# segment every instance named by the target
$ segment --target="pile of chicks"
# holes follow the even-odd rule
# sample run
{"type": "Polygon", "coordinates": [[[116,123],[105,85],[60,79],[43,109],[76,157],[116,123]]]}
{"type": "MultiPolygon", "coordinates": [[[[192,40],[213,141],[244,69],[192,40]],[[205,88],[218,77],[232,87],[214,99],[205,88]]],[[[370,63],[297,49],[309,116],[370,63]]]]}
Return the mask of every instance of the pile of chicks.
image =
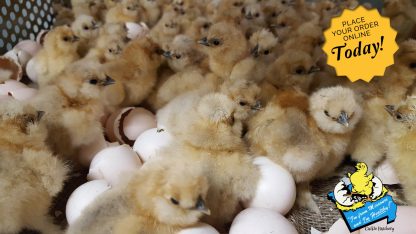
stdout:
{"type": "MultiPolygon", "coordinates": [[[[99,139],[110,138],[104,133],[105,123],[111,114],[125,107],[143,107],[156,114],[158,132],[166,132],[172,136],[171,142],[162,147],[139,169],[90,205],[76,222],[68,227],[67,233],[176,233],[199,222],[207,223],[221,233],[241,233],[241,229],[229,227],[239,212],[250,207],[267,208],[286,214],[294,204],[289,199],[279,206],[281,197],[266,196],[268,192],[289,188],[266,172],[264,168],[289,172],[296,186],[296,204],[320,213],[308,186],[311,181],[333,175],[348,154],[358,162],[366,162],[370,172],[386,158],[395,168],[409,203],[416,205],[416,157],[416,98],[413,94],[416,86],[416,41],[404,38],[395,57],[395,64],[387,69],[384,77],[375,78],[371,83],[350,82],[344,77],[337,77],[334,70],[326,64],[326,57],[320,46],[324,43],[323,32],[329,25],[331,18],[346,8],[355,8],[359,3],[355,0],[331,1],[327,0],[312,2],[301,0],[71,0],[72,8],[55,4],[56,26],[39,41],[43,46],[23,68],[38,93],[21,101],[8,91],[0,99],[0,127],[3,133],[0,137],[0,192],[0,233],[17,233],[24,227],[40,230],[44,233],[62,233],[47,214],[53,198],[62,188],[72,171],[89,165],[96,152],[86,158],[79,156],[99,139]]],[[[386,1],[384,11],[392,15],[409,16],[415,9],[410,1],[386,1]]],[[[1,72],[1,80],[7,82],[9,73],[1,72]]],[[[135,139],[122,142],[132,145],[135,139]]]]}

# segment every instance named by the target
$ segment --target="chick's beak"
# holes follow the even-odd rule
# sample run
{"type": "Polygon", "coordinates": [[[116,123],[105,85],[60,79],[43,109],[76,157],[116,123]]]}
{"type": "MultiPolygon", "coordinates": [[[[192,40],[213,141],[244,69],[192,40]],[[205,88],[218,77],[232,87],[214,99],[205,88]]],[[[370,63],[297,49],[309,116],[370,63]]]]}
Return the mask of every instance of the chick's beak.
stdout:
{"type": "Polygon", "coordinates": [[[72,42],[76,42],[80,40],[81,39],[77,36],[73,36],[72,41],[72,42]]]}
{"type": "Polygon", "coordinates": [[[36,120],[39,121],[41,120],[45,113],[44,111],[37,111],[37,113],[36,120]]]}
{"type": "Polygon", "coordinates": [[[251,51],[251,55],[256,58],[259,56],[259,45],[257,44],[251,51]]]}
{"type": "Polygon", "coordinates": [[[321,70],[320,67],[316,66],[312,66],[309,71],[308,73],[311,74],[312,73],[319,72],[321,70]]]}
{"type": "Polygon", "coordinates": [[[168,59],[172,57],[172,55],[171,51],[164,51],[162,55],[166,58],[168,58],[168,59]]]}
{"type": "Polygon", "coordinates": [[[209,215],[211,214],[210,210],[206,207],[205,202],[201,197],[199,197],[196,204],[194,209],[198,211],[199,211],[204,214],[209,215]]]}
{"type": "Polygon", "coordinates": [[[349,127],[349,118],[346,112],[342,111],[341,112],[341,113],[338,118],[337,121],[339,123],[345,126],[345,127],[349,127]]]}
{"type": "Polygon", "coordinates": [[[110,85],[115,84],[115,80],[108,76],[106,76],[106,78],[104,82],[103,81],[103,86],[107,86],[110,85]]]}
{"type": "Polygon", "coordinates": [[[395,106],[393,105],[385,105],[385,109],[392,117],[395,113],[395,106]]]}
{"type": "Polygon", "coordinates": [[[207,37],[205,37],[201,39],[197,42],[200,44],[205,46],[209,46],[209,43],[207,37]]]}
{"type": "Polygon", "coordinates": [[[257,101],[256,101],[255,105],[250,108],[254,111],[258,111],[261,110],[262,106],[261,101],[259,100],[257,101]]]}

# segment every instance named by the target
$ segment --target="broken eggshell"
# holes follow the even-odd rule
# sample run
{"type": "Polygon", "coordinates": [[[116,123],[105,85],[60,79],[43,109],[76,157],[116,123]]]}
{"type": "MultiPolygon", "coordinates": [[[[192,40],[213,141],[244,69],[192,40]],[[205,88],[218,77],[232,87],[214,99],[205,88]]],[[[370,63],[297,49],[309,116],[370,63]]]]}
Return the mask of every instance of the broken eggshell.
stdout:
{"type": "Polygon", "coordinates": [[[142,133],[136,140],[134,144],[133,148],[139,155],[143,162],[145,162],[156,156],[157,152],[162,148],[168,146],[173,140],[173,136],[166,130],[162,128],[152,128],[142,133]]]}
{"type": "Polygon", "coordinates": [[[13,48],[18,49],[24,51],[30,54],[32,57],[36,55],[39,50],[42,49],[42,46],[38,43],[34,41],[30,40],[25,40],[21,41],[13,48]]]}
{"type": "Polygon", "coordinates": [[[21,66],[24,71],[28,62],[32,57],[33,56],[29,53],[23,50],[16,48],[14,48],[3,55],[6,57],[8,57],[12,59],[21,66]]]}
{"type": "Polygon", "coordinates": [[[80,217],[84,209],[89,205],[102,194],[111,188],[107,181],[103,180],[95,180],[83,184],[76,189],[70,196],[66,205],[66,216],[68,224],[71,225],[80,217]]]}
{"type": "Polygon", "coordinates": [[[4,56],[0,56],[0,82],[3,81],[8,80],[10,79],[19,81],[22,78],[23,72],[22,66],[16,61],[12,58],[4,56]]]}
{"type": "Polygon", "coordinates": [[[140,134],[149,129],[156,127],[156,119],[153,113],[143,108],[128,107],[120,110],[112,114],[108,119],[106,123],[106,134],[109,140],[112,142],[118,141],[122,144],[127,144],[133,146],[134,142],[140,134]]]}
{"type": "Polygon", "coordinates": [[[43,46],[43,44],[45,37],[49,31],[50,30],[41,30],[38,34],[36,38],[36,42],[42,46],[43,46]]]}
{"type": "Polygon", "coordinates": [[[132,150],[130,146],[126,145],[122,145],[120,146],[110,147],[103,150],[96,154],[91,163],[88,176],[87,177],[88,180],[94,180],[103,179],[107,181],[111,186],[115,186],[126,180],[127,177],[132,174],[139,169],[142,165],[140,159],[136,153],[132,150]]]}

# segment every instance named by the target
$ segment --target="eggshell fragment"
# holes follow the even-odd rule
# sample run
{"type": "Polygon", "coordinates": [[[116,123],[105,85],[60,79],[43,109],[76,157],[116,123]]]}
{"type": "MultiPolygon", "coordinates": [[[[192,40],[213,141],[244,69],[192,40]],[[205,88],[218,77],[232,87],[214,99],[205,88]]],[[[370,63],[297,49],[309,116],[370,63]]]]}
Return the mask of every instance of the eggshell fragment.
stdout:
{"type": "Polygon", "coordinates": [[[13,59],[9,57],[4,56],[0,56],[0,81],[2,81],[10,79],[17,80],[21,80],[23,74],[23,70],[21,65],[13,59]]]}
{"type": "Polygon", "coordinates": [[[24,41],[20,41],[14,48],[25,51],[25,52],[29,53],[32,57],[36,55],[36,54],[42,47],[40,44],[34,41],[30,40],[22,40],[24,41]]]}
{"type": "Polygon", "coordinates": [[[178,232],[177,234],[219,234],[219,232],[213,227],[207,224],[203,223],[200,223],[196,225],[195,226],[184,229],[178,232]]]}
{"type": "Polygon", "coordinates": [[[152,128],[156,127],[156,119],[154,115],[149,111],[143,108],[128,107],[116,112],[107,120],[106,127],[106,132],[108,137],[110,141],[117,141],[123,144],[128,144],[132,146],[137,137],[145,131],[152,128]]]}
{"type": "Polygon", "coordinates": [[[18,81],[14,80],[7,80],[0,84],[0,95],[9,95],[10,97],[9,93],[21,89],[27,89],[28,87],[24,84],[18,81]]]}
{"type": "Polygon", "coordinates": [[[49,31],[50,30],[41,30],[38,34],[36,38],[36,42],[41,45],[43,45],[45,37],[49,31]]]}
{"type": "Polygon", "coordinates": [[[111,186],[115,186],[123,182],[129,176],[139,169],[142,165],[140,159],[136,153],[132,150],[130,146],[126,145],[120,145],[122,146],[117,146],[106,148],[99,152],[93,159],[91,163],[89,172],[88,177],[87,175],[88,180],[93,180],[102,179],[107,181],[111,186]]]}
{"type": "Polygon", "coordinates": [[[394,169],[392,165],[386,160],[385,160],[375,169],[374,173],[383,183],[384,184],[399,184],[400,182],[394,169]]]}
{"type": "Polygon", "coordinates": [[[142,22],[139,24],[132,22],[127,22],[125,23],[127,30],[127,37],[130,39],[135,39],[143,37],[147,35],[149,31],[149,30],[148,26],[144,23],[142,22]]]}
{"type": "Polygon", "coordinates": [[[146,131],[139,136],[136,140],[133,148],[139,155],[143,162],[145,162],[156,156],[159,150],[169,145],[173,140],[173,136],[166,130],[162,128],[153,128],[146,131]]]}
{"type": "Polygon", "coordinates": [[[284,215],[291,209],[294,204],[296,196],[296,187],[295,182],[291,174],[285,169],[279,165],[273,162],[269,159],[265,157],[256,157],[253,163],[259,167],[261,175],[260,179],[257,185],[256,193],[253,199],[249,202],[248,207],[263,208],[271,209],[284,215]]]}
{"type": "Polygon", "coordinates": [[[234,220],[231,226],[229,234],[282,234],[280,233],[289,234],[296,234],[298,233],[295,227],[282,215],[274,211],[269,209],[259,208],[248,208],[239,213],[234,220]]]}
{"type": "Polygon", "coordinates": [[[70,196],[66,205],[66,217],[69,225],[73,224],[76,220],[76,219],[80,217],[84,209],[89,205],[102,194],[106,191],[112,187],[104,180],[95,180],[86,183],[77,188],[70,196]]]}

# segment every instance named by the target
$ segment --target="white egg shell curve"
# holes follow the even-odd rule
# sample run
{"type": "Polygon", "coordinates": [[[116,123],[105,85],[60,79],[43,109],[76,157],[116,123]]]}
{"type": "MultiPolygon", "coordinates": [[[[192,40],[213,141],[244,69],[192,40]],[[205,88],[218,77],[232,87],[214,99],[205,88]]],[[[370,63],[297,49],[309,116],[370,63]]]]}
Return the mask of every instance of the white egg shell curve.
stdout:
{"type": "Polygon", "coordinates": [[[109,147],[100,151],[93,159],[90,165],[89,173],[87,177],[89,181],[90,180],[94,180],[101,179],[108,181],[111,186],[116,186],[126,180],[127,177],[132,174],[139,169],[142,165],[141,161],[136,152],[132,150],[130,146],[126,145],[122,145],[120,146],[109,147]]]}
{"type": "Polygon", "coordinates": [[[103,180],[94,180],[81,185],[71,194],[66,205],[66,217],[69,225],[73,224],[76,220],[76,219],[80,217],[84,209],[89,205],[103,193],[111,188],[107,181],[103,180]]]}
{"type": "Polygon", "coordinates": [[[136,140],[134,144],[133,148],[139,155],[143,162],[145,162],[156,156],[159,150],[169,145],[173,141],[173,137],[166,129],[162,128],[152,128],[142,133],[136,140]]]}
{"type": "Polygon", "coordinates": [[[235,218],[231,226],[229,234],[292,234],[296,234],[298,233],[296,229],[293,224],[288,221],[284,216],[274,211],[269,209],[259,208],[249,208],[240,212],[235,218]]]}
{"type": "Polygon", "coordinates": [[[296,187],[295,182],[291,174],[286,169],[275,163],[266,157],[256,157],[253,162],[260,170],[261,175],[257,185],[255,197],[252,200],[248,202],[247,207],[264,208],[270,209],[280,213],[284,215],[293,207],[296,197],[296,187]]]}
{"type": "Polygon", "coordinates": [[[213,227],[207,224],[203,223],[198,223],[198,224],[191,227],[189,227],[178,232],[177,234],[219,234],[219,232],[213,227]]]}

